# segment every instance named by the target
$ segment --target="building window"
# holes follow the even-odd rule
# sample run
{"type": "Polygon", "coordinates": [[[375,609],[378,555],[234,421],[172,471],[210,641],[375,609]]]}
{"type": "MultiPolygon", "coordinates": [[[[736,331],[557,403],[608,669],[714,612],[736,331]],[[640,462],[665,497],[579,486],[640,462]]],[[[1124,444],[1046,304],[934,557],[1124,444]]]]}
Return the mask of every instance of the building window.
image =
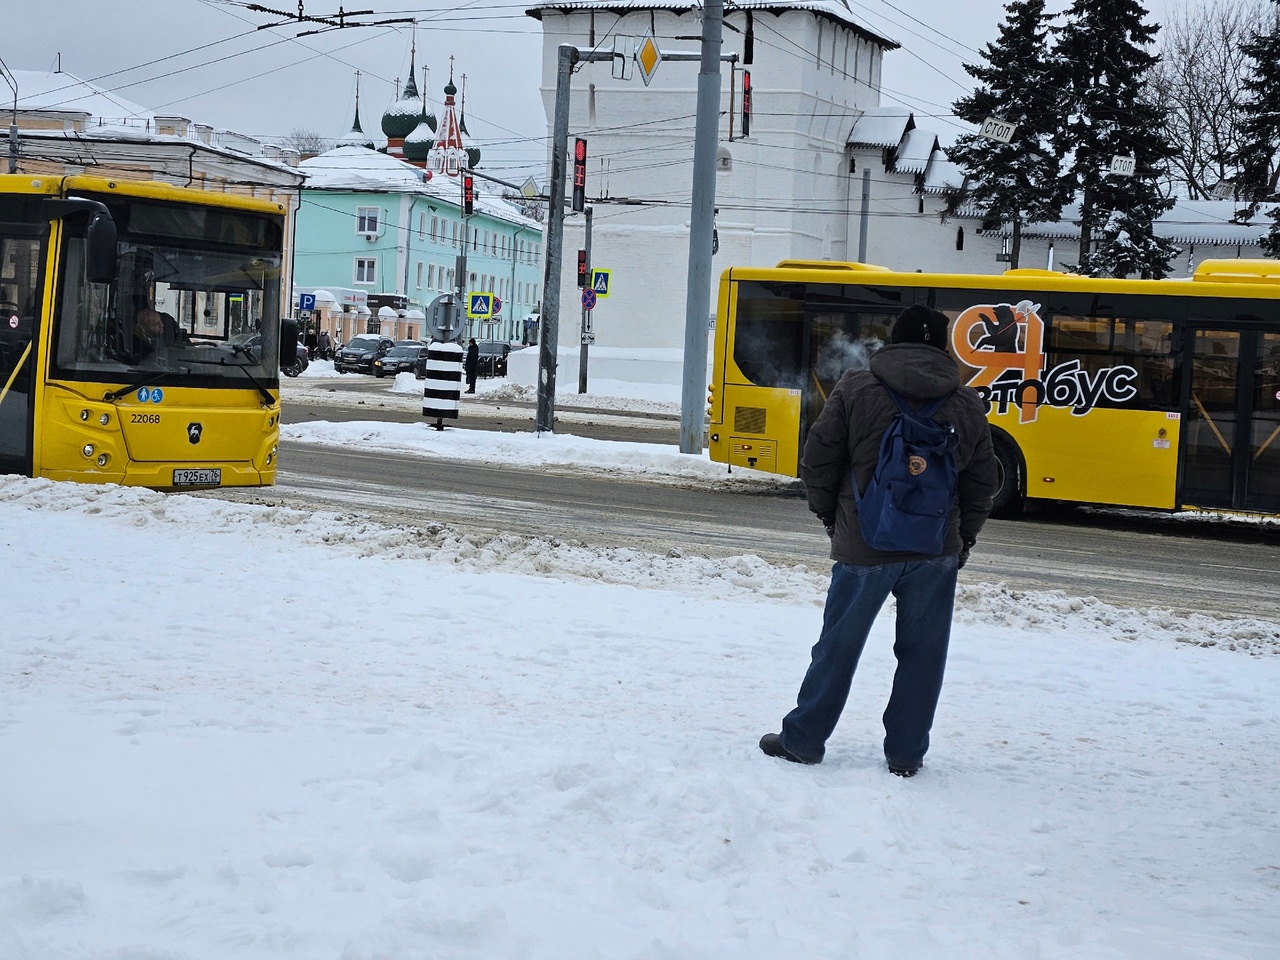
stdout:
{"type": "Polygon", "coordinates": [[[428,286],[431,290],[436,288],[436,268],[434,264],[428,266],[428,286]]]}
{"type": "Polygon", "coordinates": [[[355,273],[354,282],[358,284],[374,284],[376,281],[376,273],[377,261],[373,258],[355,258],[355,273]]]}
{"type": "Polygon", "coordinates": [[[418,233],[418,239],[421,240],[425,238],[426,213],[420,213],[418,233]]]}
{"type": "Polygon", "coordinates": [[[376,207],[358,207],[356,216],[357,222],[356,232],[363,234],[377,234],[379,229],[379,221],[380,209],[376,207]]]}
{"type": "Polygon", "coordinates": [[[451,221],[452,231],[452,247],[458,247],[458,221],[451,221]]]}
{"type": "Polygon", "coordinates": [[[417,263],[416,278],[416,285],[418,289],[421,289],[423,285],[423,278],[424,266],[421,261],[417,263]]]}
{"type": "Polygon", "coordinates": [[[434,242],[438,241],[439,232],[438,228],[439,222],[438,216],[434,215],[431,218],[430,237],[431,241],[434,242]]]}
{"type": "Polygon", "coordinates": [[[964,250],[964,232],[963,227],[958,227],[956,237],[955,248],[958,252],[964,250]]]}

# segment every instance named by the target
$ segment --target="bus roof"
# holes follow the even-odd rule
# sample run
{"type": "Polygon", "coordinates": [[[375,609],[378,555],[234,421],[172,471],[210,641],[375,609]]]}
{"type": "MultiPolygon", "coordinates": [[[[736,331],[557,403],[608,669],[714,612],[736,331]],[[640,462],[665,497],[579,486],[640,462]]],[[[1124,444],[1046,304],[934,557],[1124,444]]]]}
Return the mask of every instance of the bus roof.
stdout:
{"type": "Polygon", "coordinates": [[[287,212],[284,204],[273,200],[175,186],[157,181],[132,180],[123,178],[106,178],[91,176],[39,176],[2,174],[0,178],[0,193],[23,193],[55,197],[87,192],[101,194],[114,193],[132,197],[198,204],[265,214],[283,215],[287,212]]]}
{"type": "Polygon", "coordinates": [[[854,262],[783,260],[775,267],[731,267],[723,273],[726,280],[784,280],[812,283],[880,284],[907,287],[945,286],[953,288],[1027,290],[1153,295],[1168,295],[1280,299],[1280,261],[1251,259],[1215,259],[1202,261],[1193,277],[1159,280],[1097,278],[1042,269],[1016,269],[997,274],[967,274],[900,272],[878,265],[854,262]]]}

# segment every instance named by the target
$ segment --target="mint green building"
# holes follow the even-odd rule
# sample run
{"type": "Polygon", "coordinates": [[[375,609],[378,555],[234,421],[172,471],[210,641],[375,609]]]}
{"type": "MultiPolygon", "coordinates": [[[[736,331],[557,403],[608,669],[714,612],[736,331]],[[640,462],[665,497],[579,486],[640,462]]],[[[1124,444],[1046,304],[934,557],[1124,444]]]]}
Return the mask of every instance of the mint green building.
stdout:
{"type": "Polygon", "coordinates": [[[523,214],[517,206],[484,190],[487,181],[474,177],[476,193],[471,217],[462,218],[462,179],[458,164],[443,164],[439,172],[361,145],[344,145],[298,164],[307,179],[301,191],[294,245],[295,306],[300,293],[315,294],[317,329],[344,343],[357,333],[374,332],[400,339],[426,339],[425,313],[436,296],[457,291],[457,265],[465,243],[467,277],[462,293],[489,293],[502,302],[496,317],[470,321],[464,336],[521,343],[526,335],[525,317],[539,312],[543,274],[543,225],[523,214]]]}

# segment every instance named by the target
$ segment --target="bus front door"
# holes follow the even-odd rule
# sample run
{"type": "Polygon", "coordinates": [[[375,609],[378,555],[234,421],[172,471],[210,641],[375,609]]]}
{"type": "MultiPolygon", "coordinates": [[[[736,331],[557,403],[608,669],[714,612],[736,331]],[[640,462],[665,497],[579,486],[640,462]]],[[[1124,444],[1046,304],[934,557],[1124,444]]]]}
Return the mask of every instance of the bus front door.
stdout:
{"type": "Polygon", "coordinates": [[[1272,512],[1280,508],[1280,333],[1248,329],[1198,328],[1191,330],[1191,364],[1183,439],[1183,472],[1180,501],[1184,506],[1272,512]]]}
{"type": "Polygon", "coordinates": [[[39,306],[37,300],[40,245],[38,241],[4,234],[0,225],[0,474],[20,474],[30,476],[32,472],[33,403],[39,306]]]}

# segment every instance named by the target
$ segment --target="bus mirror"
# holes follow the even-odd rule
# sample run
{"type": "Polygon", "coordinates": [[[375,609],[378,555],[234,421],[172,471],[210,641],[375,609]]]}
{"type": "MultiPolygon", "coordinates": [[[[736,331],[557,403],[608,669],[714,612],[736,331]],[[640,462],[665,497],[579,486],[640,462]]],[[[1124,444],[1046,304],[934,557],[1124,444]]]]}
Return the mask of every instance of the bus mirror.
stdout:
{"type": "Polygon", "coordinates": [[[87,229],[86,275],[89,283],[108,284],[113,282],[117,275],[117,231],[113,220],[108,213],[96,212],[91,216],[87,229]]]}
{"type": "Polygon", "coordinates": [[[298,326],[296,320],[289,318],[281,319],[280,333],[279,362],[281,369],[287,368],[298,362],[297,354],[298,342],[298,326]]]}

